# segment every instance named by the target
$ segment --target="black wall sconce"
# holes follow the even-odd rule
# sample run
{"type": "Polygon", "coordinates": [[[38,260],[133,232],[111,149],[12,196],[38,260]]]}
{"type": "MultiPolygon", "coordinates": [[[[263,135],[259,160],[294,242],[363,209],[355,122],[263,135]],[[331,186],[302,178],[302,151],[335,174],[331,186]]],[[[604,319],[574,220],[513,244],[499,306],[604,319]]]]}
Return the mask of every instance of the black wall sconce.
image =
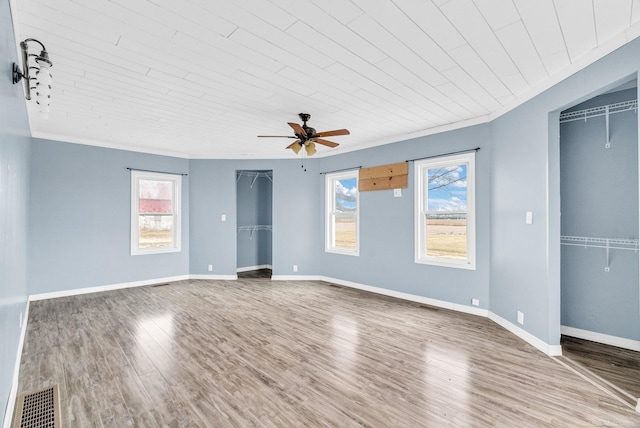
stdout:
{"type": "Polygon", "coordinates": [[[43,119],[47,119],[49,114],[50,98],[52,83],[51,69],[52,65],[45,47],[41,42],[35,39],[29,38],[21,42],[20,45],[22,52],[22,64],[23,68],[21,72],[18,64],[13,63],[13,83],[15,84],[24,78],[25,96],[26,100],[31,100],[33,95],[38,106],[39,113],[39,117],[43,119]],[[30,42],[37,43],[41,48],[40,54],[33,54],[28,52],[30,42]]]}

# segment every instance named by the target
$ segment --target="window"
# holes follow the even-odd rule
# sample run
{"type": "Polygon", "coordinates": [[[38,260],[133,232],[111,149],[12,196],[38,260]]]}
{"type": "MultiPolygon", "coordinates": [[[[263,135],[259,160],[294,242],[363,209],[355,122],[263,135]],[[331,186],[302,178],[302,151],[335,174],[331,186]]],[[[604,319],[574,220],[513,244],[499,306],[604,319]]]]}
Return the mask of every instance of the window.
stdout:
{"type": "Polygon", "coordinates": [[[132,171],[131,175],[132,183],[131,249],[133,255],[181,251],[181,221],[180,217],[181,195],[181,175],[132,171]]]}
{"type": "Polygon", "coordinates": [[[475,269],[475,152],[473,153],[450,156],[416,162],[415,167],[416,198],[415,203],[415,263],[421,263],[469,269],[475,269]]]}
{"type": "Polygon", "coordinates": [[[326,177],[326,251],[330,252],[353,255],[358,255],[359,249],[359,228],[358,191],[358,170],[325,175],[326,177]]]}

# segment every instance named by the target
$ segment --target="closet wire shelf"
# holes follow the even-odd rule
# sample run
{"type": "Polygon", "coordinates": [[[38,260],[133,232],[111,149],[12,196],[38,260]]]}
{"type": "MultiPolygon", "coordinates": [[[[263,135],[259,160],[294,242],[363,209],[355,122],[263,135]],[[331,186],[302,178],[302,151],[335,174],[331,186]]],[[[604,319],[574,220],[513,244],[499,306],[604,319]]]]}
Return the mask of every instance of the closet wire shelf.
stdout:
{"type": "Polygon", "coordinates": [[[578,236],[561,236],[561,245],[582,247],[587,248],[604,248],[606,251],[606,257],[605,272],[610,272],[610,250],[632,250],[637,253],[639,250],[639,239],[611,238],[588,237],[578,236]]]}
{"type": "Polygon", "coordinates": [[[256,231],[272,231],[272,225],[245,225],[241,226],[237,226],[237,232],[245,231],[249,231],[250,233],[250,238],[251,240],[253,236],[256,231]]]}
{"type": "Polygon", "coordinates": [[[613,104],[595,107],[577,111],[568,112],[560,114],[559,121],[561,123],[579,120],[586,120],[589,118],[595,117],[632,110],[637,112],[638,104],[637,99],[613,104]]]}

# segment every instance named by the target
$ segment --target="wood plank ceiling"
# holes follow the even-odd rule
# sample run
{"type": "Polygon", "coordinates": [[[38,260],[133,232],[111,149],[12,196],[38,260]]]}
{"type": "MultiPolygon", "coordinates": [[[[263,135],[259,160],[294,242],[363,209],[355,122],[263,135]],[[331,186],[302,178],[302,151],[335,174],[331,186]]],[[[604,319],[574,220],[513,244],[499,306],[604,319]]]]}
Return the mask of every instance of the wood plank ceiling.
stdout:
{"type": "Polygon", "coordinates": [[[639,35],[640,0],[141,0],[14,0],[13,5],[17,41],[35,37],[45,44],[55,66],[50,119],[40,120],[31,101],[28,106],[32,136],[44,138],[195,158],[284,158],[296,156],[284,148],[292,140],[255,138],[259,134],[288,135],[292,133],[286,122],[299,122],[298,112],[312,113],[310,125],[320,131],[348,127],[352,135],[331,138],[342,145],[337,149],[319,148],[319,156],[368,147],[488,120],[508,110],[639,35]]]}

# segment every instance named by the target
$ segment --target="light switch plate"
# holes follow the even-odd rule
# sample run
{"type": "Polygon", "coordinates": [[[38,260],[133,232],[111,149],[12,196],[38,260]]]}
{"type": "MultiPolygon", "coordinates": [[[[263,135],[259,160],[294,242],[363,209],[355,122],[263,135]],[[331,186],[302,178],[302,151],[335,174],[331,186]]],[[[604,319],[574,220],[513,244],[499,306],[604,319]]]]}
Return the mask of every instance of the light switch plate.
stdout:
{"type": "Polygon", "coordinates": [[[401,197],[402,195],[402,189],[400,188],[396,188],[398,189],[394,189],[394,197],[401,197]]]}
{"type": "Polygon", "coordinates": [[[223,214],[221,216],[221,221],[224,222],[226,221],[226,216],[227,215],[223,214]]]}
{"type": "Polygon", "coordinates": [[[526,214],[526,224],[532,224],[533,222],[533,213],[531,211],[527,211],[526,214]]]}

